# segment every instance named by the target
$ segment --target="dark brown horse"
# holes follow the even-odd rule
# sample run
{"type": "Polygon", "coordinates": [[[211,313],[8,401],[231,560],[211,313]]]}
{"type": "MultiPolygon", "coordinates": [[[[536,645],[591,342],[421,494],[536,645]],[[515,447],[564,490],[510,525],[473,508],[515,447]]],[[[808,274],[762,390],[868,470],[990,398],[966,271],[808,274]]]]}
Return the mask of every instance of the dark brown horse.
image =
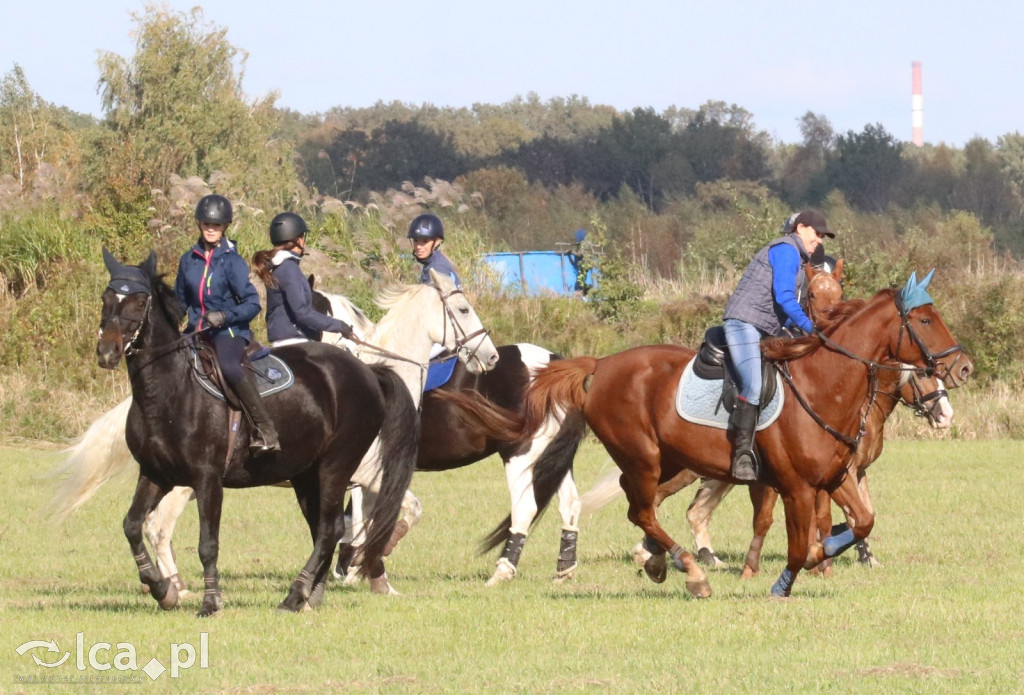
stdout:
{"type": "MultiPolygon", "coordinates": [[[[771,590],[774,596],[788,596],[798,572],[839,554],[871,532],[873,516],[858,494],[855,479],[846,475],[848,461],[856,446],[880,371],[903,369],[893,363],[913,366],[959,385],[968,379],[974,365],[950,333],[931,302],[917,302],[928,281],[918,284],[915,276],[903,291],[884,289],[823,332],[795,340],[773,339],[764,342],[765,356],[777,362],[786,379],[786,404],[778,420],[755,437],[765,467],[764,482],[778,490],[785,504],[788,540],[787,566],[771,590]],[[825,489],[848,513],[852,527],[822,543],[811,539],[816,491],[825,489]]],[[[693,424],[677,416],[674,405],[676,388],[685,365],[694,357],[693,349],[662,345],[635,348],[600,359],[587,357],[555,362],[536,376],[528,397],[525,431],[554,409],[579,410],[622,472],[620,482],[629,502],[628,518],[645,531],[648,548],[661,562],[668,551],[676,567],[687,573],[687,589],[698,598],[711,595],[704,571],[658,523],[655,502],[659,485],[687,468],[704,477],[730,479],[731,445],[725,431],[693,424]]],[[[665,580],[653,561],[646,568],[655,581],[665,580]]]]}

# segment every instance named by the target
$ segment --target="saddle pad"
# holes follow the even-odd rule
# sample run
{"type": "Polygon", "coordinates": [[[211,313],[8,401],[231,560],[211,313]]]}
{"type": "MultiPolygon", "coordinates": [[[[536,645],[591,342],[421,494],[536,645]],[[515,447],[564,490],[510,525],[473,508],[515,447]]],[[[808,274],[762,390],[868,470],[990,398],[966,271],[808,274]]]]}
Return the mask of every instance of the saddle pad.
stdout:
{"type": "Polygon", "coordinates": [[[450,379],[454,371],[457,360],[456,355],[442,360],[436,360],[429,363],[427,376],[424,388],[424,392],[440,387],[447,383],[450,379]]]}
{"type": "MultiPolygon", "coordinates": [[[[723,383],[721,379],[705,380],[696,375],[693,370],[694,359],[685,366],[677,389],[676,408],[679,415],[687,421],[721,429],[728,429],[729,413],[721,403],[723,383]]],[[[776,389],[771,401],[760,411],[756,430],[763,430],[772,424],[780,415],[784,401],[784,391],[780,376],[775,373],[776,389]]]]}
{"type": "MultiPolygon", "coordinates": [[[[291,369],[279,358],[271,354],[250,362],[252,368],[255,372],[254,380],[262,397],[269,396],[289,388],[294,382],[294,375],[291,369]]],[[[200,364],[198,354],[193,351],[193,373],[196,379],[204,389],[219,399],[224,401],[224,395],[206,376],[200,364]]]]}

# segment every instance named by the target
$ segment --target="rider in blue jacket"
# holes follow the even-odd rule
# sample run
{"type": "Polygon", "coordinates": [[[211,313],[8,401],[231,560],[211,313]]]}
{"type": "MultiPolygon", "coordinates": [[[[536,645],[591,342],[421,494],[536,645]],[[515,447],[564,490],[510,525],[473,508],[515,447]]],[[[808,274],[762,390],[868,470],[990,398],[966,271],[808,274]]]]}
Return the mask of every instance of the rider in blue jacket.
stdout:
{"type": "Polygon", "coordinates": [[[776,335],[787,321],[805,332],[812,332],[813,325],[801,306],[797,294],[803,275],[802,267],[826,237],[836,236],[828,228],[824,215],[816,210],[805,210],[795,217],[791,231],[774,240],[759,250],[745,270],[725,309],[723,324],[729,349],[732,370],[739,392],[735,408],[729,418],[734,437],[732,476],[741,482],[758,480],[759,464],[754,447],[754,432],[757,420],[762,382],[760,341],[762,337],[776,335]]]}
{"type": "Polygon", "coordinates": [[[420,281],[424,283],[430,283],[429,271],[433,269],[440,274],[450,276],[456,288],[461,288],[461,283],[454,266],[444,253],[439,248],[444,240],[444,227],[442,221],[435,214],[420,214],[411,223],[406,237],[412,241],[413,252],[416,259],[422,266],[420,281]]]}
{"type": "Polygon", "coordinates": [[[340,320],[316,311],[312,305],[312,291],[306,277],[300,268],[301,259],[305,252],[308,227],[302,217],[294,213],[284,212],[274,217],[270,225],[269,234],[273,249],[259,252],[253,256],[254,269],[267,288],[267,306],[266,319],[268,338],[275,346],[308,340],[320,341],[324,332],[338,333],[350,340],[353,336],[352,326],[340,320]]]}
{"type": "Polygon", "coordinates": [[[221,195],[207,195],[200,200],[194,213],[201,235],[195,245],[180,258],[174,292],[188,312],[188,332],[203,331],[214,346],[223,376],[238,397],[254,429],[250,448],[255,455],[280,450],[276,428],[263,402],[254,379],[241,365],[243,354],[251,338],[249,322],[259,314],[261,307],[257,290],[249,279],[249,268],[225,233],[234,215],[230,202],[221,195]]]}

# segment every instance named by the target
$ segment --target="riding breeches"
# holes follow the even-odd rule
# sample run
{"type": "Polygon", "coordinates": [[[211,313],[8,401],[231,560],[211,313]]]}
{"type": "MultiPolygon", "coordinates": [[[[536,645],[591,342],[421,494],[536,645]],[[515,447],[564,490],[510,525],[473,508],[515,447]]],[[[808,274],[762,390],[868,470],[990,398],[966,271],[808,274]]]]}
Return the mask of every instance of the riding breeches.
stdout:
{"type": "Polygon", "coordinates": [[[232,385],[236,384],[246,377],[245,373],[241,365],[242,358],[248,343],[244,338],[230,335],[225,331],[212,336],[211,341],[215,348],[221,371],[226,381],[232,385]]]}
{"type": "Polygon", "coordinates": [[[759,329],[749,323],[736,319],[726,319],[723,324],[730,355],[731,373],[737,385],[740,397],[752,404],[758,405],[762,384],[762,375],[760,341],[762,335],[759,329]]]}

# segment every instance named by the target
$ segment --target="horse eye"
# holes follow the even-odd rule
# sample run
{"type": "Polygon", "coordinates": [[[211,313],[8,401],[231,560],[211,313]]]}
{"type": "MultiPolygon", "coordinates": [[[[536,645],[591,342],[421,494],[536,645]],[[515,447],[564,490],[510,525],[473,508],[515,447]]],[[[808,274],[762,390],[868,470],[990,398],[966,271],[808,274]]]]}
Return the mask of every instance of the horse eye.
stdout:
{"type": "Polygon", "coordinates": [[[468,308],[463,307],[459,309],[459,312],[463,315],[467,315],[470,313],[468,308]]]}
{"type": "Polygon", "coordinates": [[[930,325],[931,323],[931,319],[929,318],[922,318],[921,320],[921,324],[926,325],[930,325]]]}

